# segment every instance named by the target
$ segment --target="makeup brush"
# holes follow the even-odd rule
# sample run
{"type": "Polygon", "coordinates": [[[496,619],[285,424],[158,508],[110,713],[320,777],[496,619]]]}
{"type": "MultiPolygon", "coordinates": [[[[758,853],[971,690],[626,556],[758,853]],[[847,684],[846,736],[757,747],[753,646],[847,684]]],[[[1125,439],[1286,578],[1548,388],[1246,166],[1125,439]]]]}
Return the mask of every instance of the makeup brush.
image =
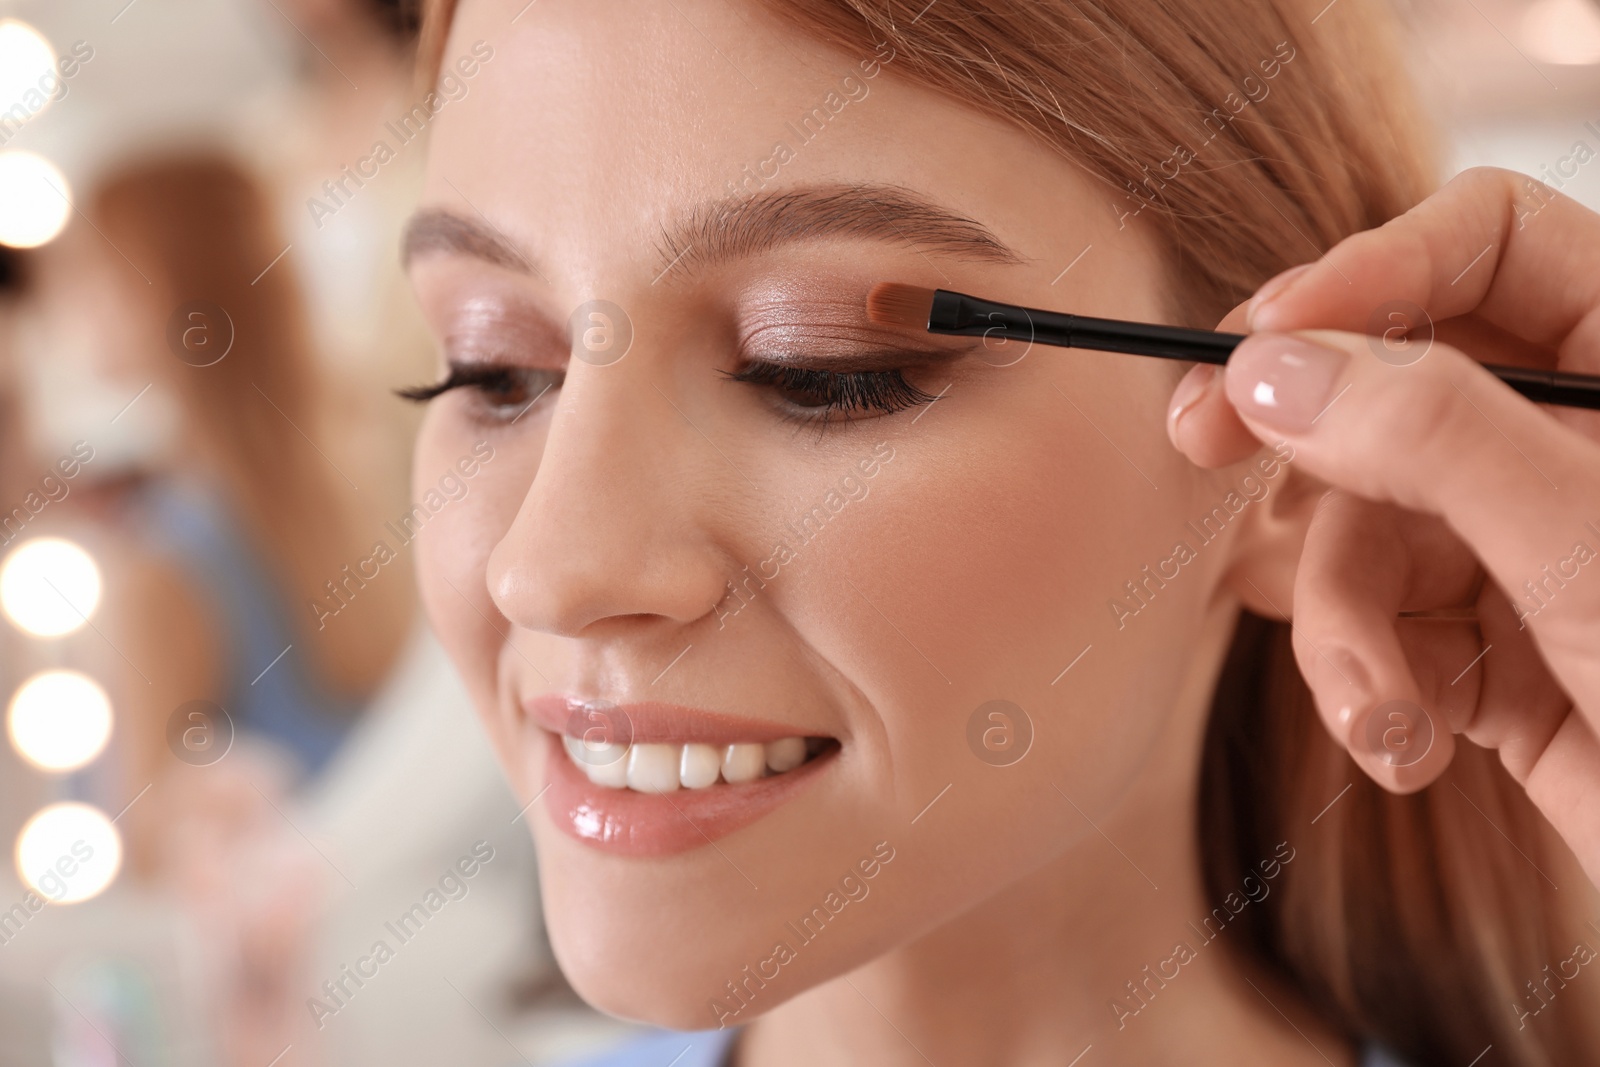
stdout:
{"type": "MultiPolygon", "coordinates": [[[[1223,365],[1246,335],[1068,314],[1001,303],[941,289],[933,290],[901,283],[885,282],[874,285],[867,297],[868,317],[876,323],[956,336],[994,336],[1018,341],[1223,365]]],[[[1484,367],[1520,394],[1536,402],[1600,410],[1600,376],[1483,363],[1484,367]]]]}

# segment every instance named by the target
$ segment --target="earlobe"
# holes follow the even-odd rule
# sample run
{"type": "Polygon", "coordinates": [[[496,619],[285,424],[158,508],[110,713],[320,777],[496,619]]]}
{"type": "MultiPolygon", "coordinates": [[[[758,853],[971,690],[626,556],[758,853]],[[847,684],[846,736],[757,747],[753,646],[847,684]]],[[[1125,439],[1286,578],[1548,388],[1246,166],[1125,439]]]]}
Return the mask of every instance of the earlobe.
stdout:
{"type": "Polygon", "coordinates": [[[1249,610],[1261,616],[1286,621],[1292,617],[1295,579],[1308,528],[1326,492],[1327,485],[1294,465],[1288,445],[1280,445],[1277,451],[1264,450],[1245,465],[1249,473],[1242,477],[1256,479],[1266,493],[1251,503],[1238,537],[1232,543],[1233,560],[1221,580],[1249,610]],[[1275,477],[1266,474],[1275,467],[1275,477]]]}

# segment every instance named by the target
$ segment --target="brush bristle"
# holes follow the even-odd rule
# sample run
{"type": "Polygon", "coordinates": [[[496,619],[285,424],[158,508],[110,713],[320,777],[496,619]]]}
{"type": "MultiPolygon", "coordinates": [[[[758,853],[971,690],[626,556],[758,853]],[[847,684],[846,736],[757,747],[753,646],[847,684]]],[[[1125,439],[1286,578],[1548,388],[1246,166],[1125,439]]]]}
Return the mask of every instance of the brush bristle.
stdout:
{"type": "Polygon", "coordinates": [[[874,286],[868,294],[867,307],[869,318],[874,322],[884,325],[926,329],[933,304],[934,290],[901,283],[885,282],[874,286]]]}

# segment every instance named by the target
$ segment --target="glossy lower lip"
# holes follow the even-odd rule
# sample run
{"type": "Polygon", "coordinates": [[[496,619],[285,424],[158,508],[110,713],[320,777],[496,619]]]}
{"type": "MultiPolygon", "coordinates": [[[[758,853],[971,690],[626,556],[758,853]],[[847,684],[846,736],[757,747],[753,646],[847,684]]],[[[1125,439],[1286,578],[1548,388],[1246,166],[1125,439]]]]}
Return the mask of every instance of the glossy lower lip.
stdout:
{"type": "Polygon", "coordinates": [[[667,794],[652,794],[594,785],[566,753],[557,733],[545,732],[546,764],[545,808],[558,828],[583,843],[608,853],[632,856],[660,856],[682,852],[705,845],[750,824],[792,799],[832,763],[839,750],[833,746],[792,771],[746,783],[721,783],[701,789],[681,789],[667,794]]]}
{"type": "Polygon", "coordinates": [[[550,732],[619,743],[711,744],[720,746],[737,743],[762,743],[798,736],[827,736],[815,730],[671,704],[650,702],[613,705],[598,701],[593,716],[587,719],[583,715],[584,701],[559,694],[548,694],[524,700],[523,707],[532,722],[550,732]]]}

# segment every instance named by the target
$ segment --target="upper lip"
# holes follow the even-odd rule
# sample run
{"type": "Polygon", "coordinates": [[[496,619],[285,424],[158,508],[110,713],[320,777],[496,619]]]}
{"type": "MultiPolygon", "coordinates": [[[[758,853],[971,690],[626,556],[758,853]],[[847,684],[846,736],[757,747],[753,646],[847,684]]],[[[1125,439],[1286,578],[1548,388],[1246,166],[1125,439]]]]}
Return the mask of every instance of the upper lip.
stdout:
{"type": "Polygon", "coordinates": [[[596,740],[619,743],[711,744],[721,746],[738,743],[763,743],[790,737],[827,736],[800,727],[663,702],[614,703],[559,694],[547,694],[523,700],[524,711],[536,725],[554,733],[578,737],[596,726],[601,730],[596,740]]]}

